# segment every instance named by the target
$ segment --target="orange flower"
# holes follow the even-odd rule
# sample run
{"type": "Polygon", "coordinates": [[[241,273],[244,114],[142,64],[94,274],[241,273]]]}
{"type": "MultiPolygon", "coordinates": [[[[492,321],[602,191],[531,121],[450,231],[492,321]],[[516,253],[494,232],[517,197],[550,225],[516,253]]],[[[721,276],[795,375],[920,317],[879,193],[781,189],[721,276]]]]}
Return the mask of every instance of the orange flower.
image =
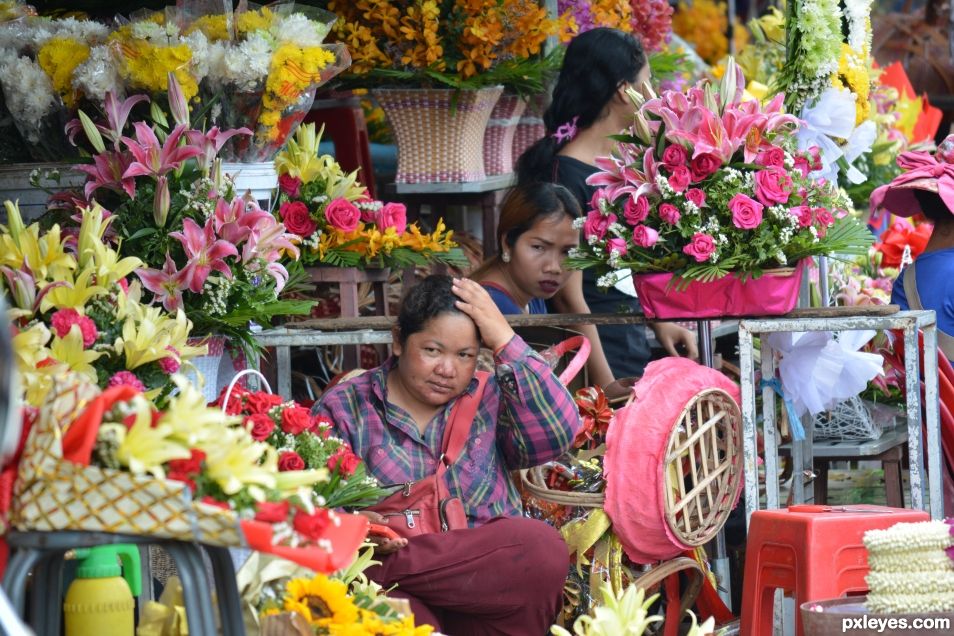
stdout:
{"type": "Polygon", "coordinates": [[[882,267],[889,268],[896,268],[900,267],[903,255],[906,247],[910,249],[910,255],[913,260],[923,252],[931,235],[934,226],[928,223],[922,223],[913,228],[910,223],[903,221],[898,221],[882,234],[881,241],[873,246],[882,254],[882,267]]]}

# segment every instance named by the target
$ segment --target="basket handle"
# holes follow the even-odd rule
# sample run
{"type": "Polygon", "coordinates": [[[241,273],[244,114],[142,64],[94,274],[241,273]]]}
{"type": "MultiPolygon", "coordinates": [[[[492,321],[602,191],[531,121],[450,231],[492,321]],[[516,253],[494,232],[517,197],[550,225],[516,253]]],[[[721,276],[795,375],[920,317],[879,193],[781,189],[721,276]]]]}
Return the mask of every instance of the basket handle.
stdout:
{"type": "Polygon", "coordinates": [[[222,404],[222,409],[224,413],[233,389],[237,383],[243,376],[253,374],[257,376],[269,394],[273,393],[273,392],[266,378],[262,373],[255,369],[247,368],[237,373],[231,380],[223,397],[222,404]]]}
{"type": "Polygon", "coordinates": [[[590,343],[587,337],[582,335],[576,335],[548,348],[547,352],[561,356],[575,349],[578,350],[566,367],[557,378],[565,385],[569,384],[584,366],[590,353],[591,347],[590,343]]]}

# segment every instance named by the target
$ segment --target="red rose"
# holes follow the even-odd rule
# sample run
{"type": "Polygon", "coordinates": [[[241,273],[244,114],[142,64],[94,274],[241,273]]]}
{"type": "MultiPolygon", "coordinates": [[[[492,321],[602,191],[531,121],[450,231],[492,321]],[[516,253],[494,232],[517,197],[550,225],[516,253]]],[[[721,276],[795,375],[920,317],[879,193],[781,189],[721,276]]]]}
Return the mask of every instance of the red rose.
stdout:
{"type": "Polygon", "coordinates": [[[265,441],[275,428],[275,422],[271,417],[265,414],[258,413],[250,416],[246,420],[246,427],[248,428],[253,439],[257,441],[265,441]]]}
{"type": "Polygon", "coordinates": [[[698,207],[702,207],[705,203],[706,197],[705,192],[697,188],[693,188],[686,191],[685,196],[687,200],[691,202],[698,207]]]}
{"type": "Polygon", "coordinates": [[[688,187],[691,177],[691,173],[689,169],[684,166],[677,166],[672,169],[672,172],[668,180],[669,185],[673,188],[674,191],[681,193],[688,187]]]}
{"type": "Polygon", "coordinates": [[[272,407],[277,406],[283,402],[281,396],[263,392],[247,393],[246,400],[246,409],[249,414],[267,414],[272,407]]]}
{"type": "Polygon", "coordinates": [[[662,162],[665,167],[671,170],[678,166],[685,166],[688,157],[685,148],[677,144],[670,144],[664,151],[662,157],[662,162]]]}
{"type": "Polygon", "coordinates": [[[312,429],[313,423],[309,410],[302,407],[290,407],[282,410],[281,423],[282,430],[287,433],[293,435],[298,435],[307,430],[312,429]]]}
{"type": "Polygon", "coordinates": [[[631,196],[626,199],[623,215],[626,222],[633,226],[637,225],[647,218],[649,213],[649,202],[645,196],[641,196],[634,198],[631,196]]]}
{"type": "Polygon", "coordinates": [[[201,465],[207,455],[202,451],[197,449],[192,449],[190,459],[180,459],[168,461],[169,473],[180,473],[189,476],[197,474],[201,471],[201,465]]]}
{"type": "Polygon", "coordinates": [[[308,514],[300,510],[296,514],[293,520],[293,529],[308,540],[317,541],[322,538],[326,530],[331,523],[331,520],[327,509],[318,509],[312,514],[308,514]]]}
{"type": "Polygon", "coordinates": [[[240,385],[235,385],[229,395],[227,405],[225,402],[225,395],[229,387],[223,387],[218,398],[212,405],[220,408],[224,405],[224,410],[227,415],[236,415],[242,413],[243,409],[243,398],[250,393],[245,388],[240,385]]]}
{"type": "Polygon", "coordinates": [[[185,473],[169,472],[167,475],[167,479],[180,482],[185,483],[193,494],[194,495],[197,489],[197,483],[185,473]]]}
{"type": "Polygon", "coordinates": [[[327,468],[331,471],[339,470],[343,476],[349,476],[353,474],[361,461],[351,450],[347,445],[343,445],[327,460],[327,468]]]}
{"type": "Polygon", "coordinates": [[[255,516],[255,520],[270,523],[280,523],[287,520],[289,509],[289,504],[286,500],[281,502],[262,502],[258,504],[255,516]]]}
{"type": "Polygon", "coordinates": [[[293,451],[284,451],[280,453],[278,464],[278,468],[280,472],[304,470],[306,466],[304,461],[298,454],[293,451]]]}
{"type": "Polygon", "coordinates": [[[290,232],[303,237],[309,237],[317,230],[317,223],[311,218],[310,213],[306,205],[298,201],[289,203],[283,203],[280,207],[280,214],[286,229],[290,232]]]}
{"type": "Polygon", "coordinates": [[[300,194],[301,179],[290,175],[281,175],[278,179],[279,186],[282,192],[283,192],[290,197],[297,198],[300,194]]]}
{"type": "Polygon", "coordinates": [[[347,200],[343,198],[339,198],[330,202],[325,209],[325,216],[329,224],[335,228],[343,232],[350,232],[357,229],[360,219],[360,212],[357,207],[347,200]]]}
{"type": "Polygon", "coordinates": [[[702,180],[715,173],[722,166],[722,161],[716,156],[708,153],[704,153],[693,158],[690,163],[690,169],[693,182],[697,182],[702,180]]]}

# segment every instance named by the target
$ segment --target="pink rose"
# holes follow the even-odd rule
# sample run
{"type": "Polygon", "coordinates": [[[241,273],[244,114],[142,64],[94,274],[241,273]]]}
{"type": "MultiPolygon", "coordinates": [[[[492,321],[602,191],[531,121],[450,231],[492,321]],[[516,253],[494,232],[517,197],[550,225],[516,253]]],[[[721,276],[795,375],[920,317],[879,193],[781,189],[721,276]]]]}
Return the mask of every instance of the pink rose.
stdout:
{"type": "Polygon", "coordinates": [[[116,373],[108,380],[107,387],[112,387],[124,385],[129,386],[140,392],[146,392],[146,387],[136,375],[129,371],[124,370],[116,373]]]}
{"type": "Polygon", "coordinates": [[[764,206],[760,203],[741,193],[734,196],[729,203],[729,208],[732,213],[732,221],[736,228],[747,230],[757,228],[762,222],[762,214],[764,206]]]}
{"type": "Polygon", "coordinates": [[[606,233],[610,225],[616,222],[617,218],[614,214],[605,215],[597,211],[590,211],[587,215],[583,228],[584,232],[584,236],[587,240],[591,236],[595,236],[598,240],[602,240],[606,233]]]}
{"type": "Polygon", "coordinates": [[[634,228],[633,235],[633,240],[634,244],[640,247],[647,248],[651,247],[656,244],[659,238],[659,234],[656,230],[645,225],[639,225],[634,228]]]}
{"type": "Polygon", "coordinates": [[[605,191],[601,188],[595,190],[589,202],[590,206],[590,210],[594,210],[598,211],[602,208],[600,206],[602,200],[606,198],[605,191]]]}
{"type": "Polygon", "coordinates": [[[659,215],[662,219],[664,221],[672,225],[677,224],[681,217],[680,211],[675,205],[668,203],[664,203],[659,206],[659,215]]]}
{"type": "Polygon", "coordinates": [[[317,230],[317,223],[311,218],[310,213],[306,205],[298,200],[294,202],[284,203],[280,206],[279,213],[287,230],[304,238],[311,236],[317,230]]]}
{"type": "Polygon", "coordinates": [[[671,170],[678,166],[685,166],[688,156],[685,148],[677,144],[672,144],[665,149],[662,156],[662,162],[665,167],[671,170]]]}
{"type": "Polygon", "coordinates": [[[709,235],[698,232],[694,234],[690,243],[683,248],[683,252],[688,255],[693,257],[698,262],[705,262],[711,254],[715,252],[716,248],[714,239],[709,235]]]}
{"type": "Polygon", "coordinates": [[[755,188],[756,196],[763,205],[768,206],[787,203],[793,188],[791,177],[782,169],[773,167],[758,171],[755,176],[755,188]]]}
{"type": "Polygon", "coordinates": [[[821,207],[812,208],[812,213],[815,221],[819,226],[819,236],[824,237],[828,230],[834,223],[834,217],[828,209],[821,207]]]}
{"type": "Polygon", "coordinates": [[[811,167],[812,171],[822,170],[823,166],[823,162],[821,156],[821,149],[817,146],[813,146],[809,148],[807,152],[811,160],[811,167]]]}
{"type": "Polygon", "coordinates": [[[813,218],[811,210],[808,206],[800,205],[789,209],[789,213],[796,217],[798,220],[798,225],[803,228],[809,227],[812,223],[813,218]]]}
{"type": "Polygon", "coordinates": [[[628,197],[625,204],[623,215],[626,222],[632,226],[635,226],[647,218],[649,211],[649,203],[645,196],[640,196],[636,198],[628,197]]]}
{"type": "Polygon", "coordinates": [[[755,163],[762,166],[784,168],[785,153],[780,147],[772,146],[771,148],[758,154],[755,163]]]}
{"type": "Polygon", "coordinates": [[[325,209],[325,216],[329,224],[336,229],[345,232],[349,232],[354,231],[358,227],[360,220],[360,212],[357,207],[347,200],[343,198],[339,198],[330,202],[325,209]]]}
{"type": "Polygon", "coordinates": [[[803,178],[807,178],[809,173],[811,172],[811,168],[809,158],[803,155],[797,155],[794,160],[794,168],[800,171],[803,178]]]}
{"type": "Polygon", "coordinates": [[[685,198],[698,207],[703,207],[706,200],[706,196],[703,190],[697,188],[693,188],[686,191],[685,198]]]}
{"type": "Polygon", "coordinates": [[[297,198],[300,194],[301,179],[286,174],[279,176],[278,181],[281,191],[290,197],[297,198]]]}
{"type": "Polygon", "coordinates": [[[624,239],[616,237],[607,240],[606,245],[607,254],[611,254],[615,250],[621,257],[627,253],[627,245],[624,239]]]}
{"type": "Polygon", "coordinates": [[[691,177],[691,173],[689,169],[684,166],[678,166],[672,169],[672,172],[668,180],[669,185],[677,192],[682,192],[687,188],[690,183],[691,177]]]}
{"type": "Polygon", "coordinates": [[[406,207],[404,204],[391,202],[384,205],[379,212],[377,216],[377,228],[383,232],[388,228],[394,228],[399,235],[405,232],[407,223],[406,216],[406,207]]]}
{"type": "Polygon", "coordinates": [[[690,169],[693,183],[703,180],[716,172],[721,167],[722,162],[717,156],[707,153],[703,153],[693,158],[690,163],[690,169]]]}

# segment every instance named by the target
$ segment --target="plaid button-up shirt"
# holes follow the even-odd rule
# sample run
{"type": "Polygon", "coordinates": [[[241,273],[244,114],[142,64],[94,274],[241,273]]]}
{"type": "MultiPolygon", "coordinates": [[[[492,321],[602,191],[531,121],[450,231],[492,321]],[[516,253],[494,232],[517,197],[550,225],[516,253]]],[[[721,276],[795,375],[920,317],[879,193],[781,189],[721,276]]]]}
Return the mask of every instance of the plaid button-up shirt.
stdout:
{"type": "MultiPolygon", "coordinates": [[[[495,357],[496,371],[488,380],[466,444],[460,456],[445,474],[450,493],[460,498],[471,526],[480,525],[497,516],[518,516],[523,513],[520,497],[509,475],[510,470],[538,465],[559,456],[568,450],[581,424],[578,410],[570,394],[553,373],[547,363],[516,335],[495,357]]],[[[386,485],[416,481],[436,472],[446,421],[457,399],[452,400],[431,420],[422,434],[410,415],[403,409],[387,401],[387,374],[395,364],[393,358],[381,366],[332,388],[322,396],[314,411],[331,419],[339,436],[365,461],[370,474],[386,485]]],[[[466,390],[470,395],[476,390],[477,382],[474,378],[466,390]]]]}

